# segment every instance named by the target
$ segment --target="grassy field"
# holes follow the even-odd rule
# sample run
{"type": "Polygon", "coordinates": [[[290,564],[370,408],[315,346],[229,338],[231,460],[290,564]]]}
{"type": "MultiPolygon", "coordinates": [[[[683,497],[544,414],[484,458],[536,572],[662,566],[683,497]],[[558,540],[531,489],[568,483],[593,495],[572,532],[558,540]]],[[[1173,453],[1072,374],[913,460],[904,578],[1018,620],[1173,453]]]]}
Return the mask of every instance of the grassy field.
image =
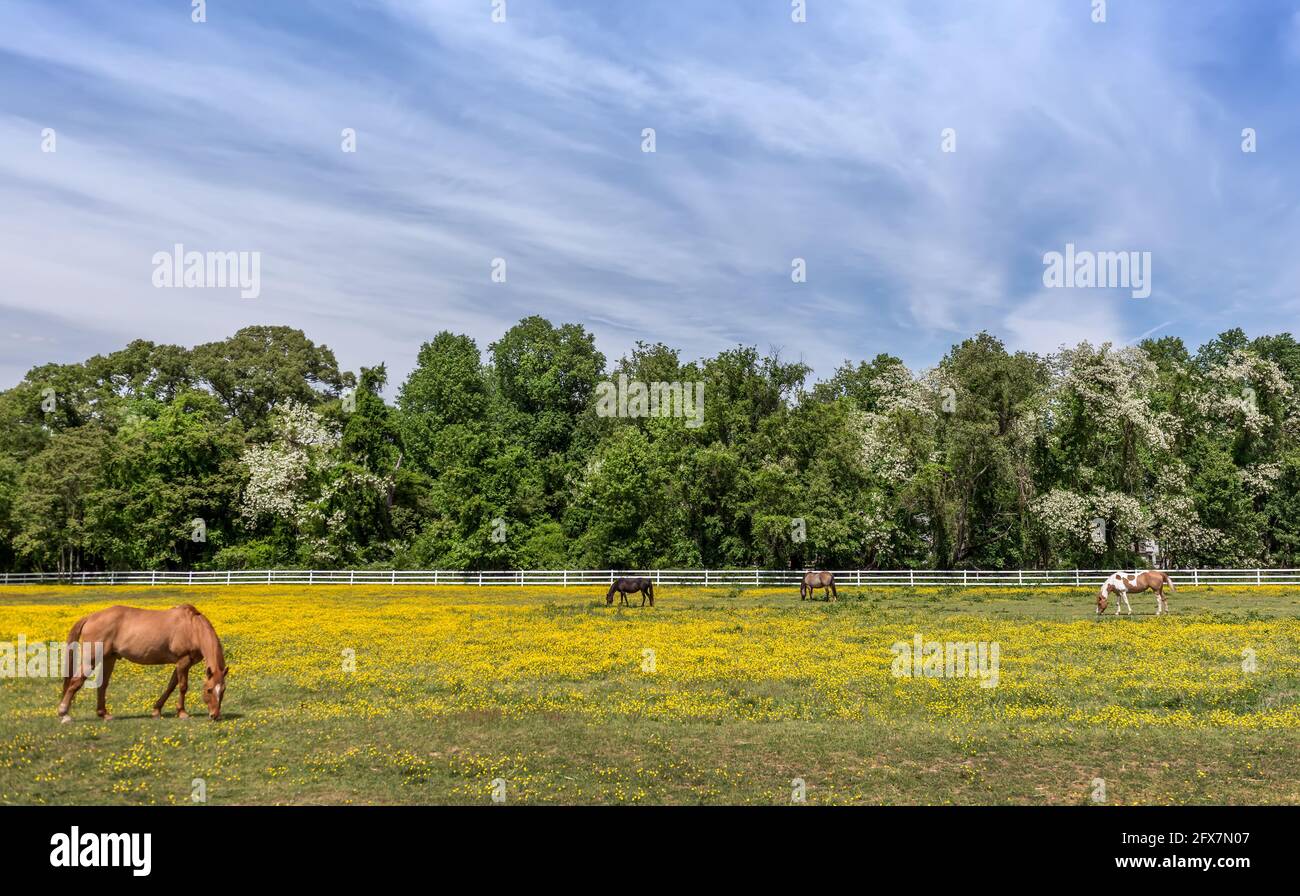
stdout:
{"type": "Polygon", "coordinates": [[[195,778],[203,779],[208,803],[491,803],[494,789],[510,803],[791,803],[794,779],[803,779],[807,803],[1093,803],[1103,778],[1105,803],[1300,803],[1300,589],[1233,587],[1182,589],[1171,597],[1172,616],[1156,619],[1150,595],[1133,598],[1135,617],[1094,619],[1092,591],[845,589],[838,603],[801,603],[793,591],[662,588],[656,608],[608,608],[594,589],[420,587],[54,588],[33,586],[0,591],[0,642],[62,640],[76,617],[114,602],[158,608],[192,601],[215,623],[233,669],[221,723],[203,715],[197,673],[189,695],[194,719],[176,720],[174,695],[162,720],[148,716],[170,670],[119,663],[108,698],[114,721],[97,720],[90,689],[78,695],[71,724],[60,725],[55,713],[61,682],[26,678],[0,679],[0,803],[191,803],[195,778]],[[970,677],[896,677],[893,644],[923,641],[996,642],[1000,654],[996,688],[970,677]]]}

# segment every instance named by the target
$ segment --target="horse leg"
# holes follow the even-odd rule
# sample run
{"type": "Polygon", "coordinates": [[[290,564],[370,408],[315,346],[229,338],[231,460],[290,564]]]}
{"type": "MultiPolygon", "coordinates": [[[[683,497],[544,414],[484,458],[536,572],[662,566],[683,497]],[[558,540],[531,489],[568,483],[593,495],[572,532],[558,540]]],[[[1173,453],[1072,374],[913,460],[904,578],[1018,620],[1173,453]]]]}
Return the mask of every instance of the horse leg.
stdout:
{"type": "Polygon", "coordinates": [[[1126,610],[1127,615],[1131,616],[1132,612],[1131,605],[1128,599],[1127,591],[1122,592],[1123,600],[1126,610]]]}
{"type": "Polygon", "coordinates": [[[176,669],[174,668],[169,681],[164,691],[155,703],[152,713],[152,718],[160,718],[161,716],[163,707],[170,696],[178,684],[178,674],[176,669]]]}
{"type": "Polygon", "coordinates": [[[100,718],[106,721],[113,719],[106,706],[106,696],[112,672],[117,658],[111,655],[106,655],[103,659],[100,670],[101,680],[97,690],[97,713],[100,718]]]}
{"type": "Polygon", "coordinates": [[[178,693],[177,718],[186,720],[190,715],[186,712],[185,705],[186,694],[188,690],[189,670],[194,661],[187,657],[178,662],[176,668],[179,689],[178,693]]]}
{"type": "Polygon", "coordinates": [[[58,708],[58,714],[63,722],[71,721],[69,714],[71,705],[77,693],[83,686],[87,677],[87,671],[84,667],[77,670],[68,681],[58,708]]]}

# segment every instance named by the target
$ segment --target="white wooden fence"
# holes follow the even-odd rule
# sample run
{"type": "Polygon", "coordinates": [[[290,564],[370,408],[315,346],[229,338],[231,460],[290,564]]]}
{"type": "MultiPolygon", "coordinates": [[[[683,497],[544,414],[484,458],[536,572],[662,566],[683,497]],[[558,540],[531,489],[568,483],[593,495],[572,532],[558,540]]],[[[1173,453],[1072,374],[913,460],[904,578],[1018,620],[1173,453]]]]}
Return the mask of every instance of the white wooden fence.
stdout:
{"type": "MultiPolygon", "coordinates": [[[[714,570],[657,569],[651,570],[508,570],[479,571],[435,570],[369,570],[118,571],[62,573],[0,573],[0,585],[45,584],[100,585],[310,585],[345,584],[521,586],[548,586],[569,587],[606,585],[621,576],[644,576],[664,585],[767,587],[797,587],[804,571],[744,569],[714,570]]],[[[986,571],[957,570],[833,570],[838,587],[871,586],[1036,586],[1087,587],[1099,585],[1114,569],[986,571]]],[[[1190,569],[1167,570],[1177,585],[1300,585],[1300,569],[1190,569]]]]}

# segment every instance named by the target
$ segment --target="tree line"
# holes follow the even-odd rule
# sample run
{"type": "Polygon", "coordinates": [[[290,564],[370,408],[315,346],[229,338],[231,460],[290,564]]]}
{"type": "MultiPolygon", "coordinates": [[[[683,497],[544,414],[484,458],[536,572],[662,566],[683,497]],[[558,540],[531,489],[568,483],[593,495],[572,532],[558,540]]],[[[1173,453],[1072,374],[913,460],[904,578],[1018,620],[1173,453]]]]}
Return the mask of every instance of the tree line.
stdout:
{"type": "Polygon", "coordinates": [[[1051,568],[1132,566],[1154,542],[1167,566],[1300,566],[1300,450],[1297,446],[1300,345],[1288,334],[1254,338],[1230,329],[1193,352],[1173,336],[1124,347],[1083,343],[1045,355],[1010,351],[986,332],[955,345],[934,368],[915,372],[889,354],[845,365],[816,383],[807,365],[741,346],[692,362],[667,345],[643,343],[610,365],[585,328],[533,316],[520,321],[483,352],[470,337],[443,331],[421,347],[416,366],[388,403],[385,365],[343,372],[331,350],[289,327],[251,326],[222,341],[187,348],[141,341],[81,363],[40,365],[0,396],[0,569],[13,570],[332,568],[1051,568]],[[698,416],[598,414],[619,376],[631,382],[703,384],[698,416]]]}

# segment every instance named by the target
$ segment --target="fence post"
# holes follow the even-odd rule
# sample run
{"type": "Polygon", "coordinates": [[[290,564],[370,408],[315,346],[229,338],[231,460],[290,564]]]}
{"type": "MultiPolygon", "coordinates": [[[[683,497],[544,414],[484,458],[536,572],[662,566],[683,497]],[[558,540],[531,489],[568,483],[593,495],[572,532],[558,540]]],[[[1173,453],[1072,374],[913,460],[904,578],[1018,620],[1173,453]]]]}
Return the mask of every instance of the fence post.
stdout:
{"type": "Polygon", "coordinates": [[[1193,570],[1194,586],[1199,584],[1199,570],[1194,568],[1193,570]]]}
{"type": "Polygon", "coordinates": [[[563,571],[563,580],[562,587],[567,588],[567,569],[563,571]]]}
{"type": "Polygon", "coordinates": [[[966,587],[968,582],[968,570],[963,569],[962,573],[963,577],[963,587],[966,587]]]}
{"type": "Polygon", "coordinates": [[[709,570],[706,568],[704,571],[704,586],[708,588],[709,582],[709,570]]]}
{"type": "Polygon", "coordinates": [[[1256,569],[1256,584],[1258,585],[1262,584],[1261,571],[1260,569],[1256,569]]]}
{"type": "Polygon", "coordinates": [[[478,573],[478,586],[482,588],[483,580],[483,574],[481,570],[478,573]]]}
{"type": "Polygon", "coordinates": [[[909,587],[914,587],[914,570],[909,569],[909,587]]]}

